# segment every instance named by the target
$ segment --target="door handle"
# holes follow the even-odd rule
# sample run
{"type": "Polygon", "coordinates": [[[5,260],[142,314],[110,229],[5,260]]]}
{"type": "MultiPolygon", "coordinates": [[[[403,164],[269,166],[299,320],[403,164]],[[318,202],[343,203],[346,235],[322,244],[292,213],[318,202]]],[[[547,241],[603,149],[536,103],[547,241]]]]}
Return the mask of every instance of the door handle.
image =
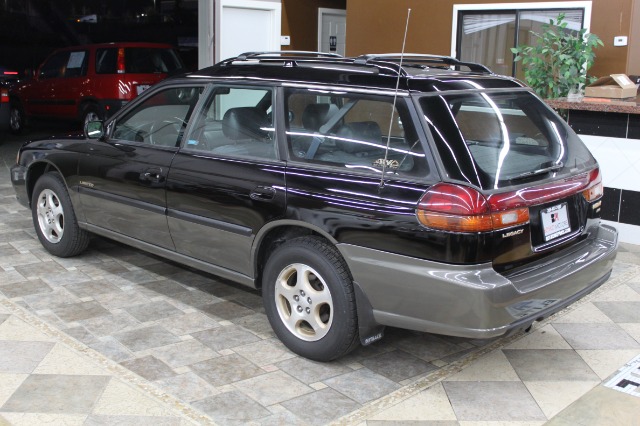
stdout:
{"type": "Polygon", "coordinates": [[[275,188],[271,187],[263,186],[257,186],[250,194],[250,198],[254,200],[261,201],[267,201],[272,200],[275,196],[276,192],[275,188]]]}
{"type": "Polygon", "coordinates": [[[140,174],[141,180],[153,182],[161,182],[163,178],[162,174],[163,170],[160,168],[153,168],[145,170],[141,175],[140,174]]]}

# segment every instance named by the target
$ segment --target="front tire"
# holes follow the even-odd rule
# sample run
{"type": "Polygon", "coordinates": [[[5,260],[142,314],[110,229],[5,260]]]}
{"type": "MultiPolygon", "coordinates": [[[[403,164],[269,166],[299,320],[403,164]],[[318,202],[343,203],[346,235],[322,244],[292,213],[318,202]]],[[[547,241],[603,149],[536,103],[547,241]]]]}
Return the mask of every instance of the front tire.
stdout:
{"type": "Polygon", "coordinates": [[[336,248],[321,238],[313,237],[300,237],[279,246],[269,258],[264,271],[263,286],[263,301],[270,324],[279,338],[291,351],[310,359],[320,361],[329,361],[345,355],[359,345],[356,305],[352,280],[346,264],[336,248]]]}
{"type": "Polygon", "coordinates": [[[79,228],[67,189],[61,177],[56,173],[47,173],[38,179],[33,191],[31,207],[34,226],[39,239],[44,248],[53,255],[60,257],[72,257],[85,250],[89,242],[89,233],[79,228]]]}
{"type": "Polygon", "coordinates": [[[10,112],[9,125],[10,123],[9,129],[12,134],[20,134],[24,130],[25,124],[25,117],[24,112],[20,105],[16,102],[12,102],[10,106],[10,112]]]}

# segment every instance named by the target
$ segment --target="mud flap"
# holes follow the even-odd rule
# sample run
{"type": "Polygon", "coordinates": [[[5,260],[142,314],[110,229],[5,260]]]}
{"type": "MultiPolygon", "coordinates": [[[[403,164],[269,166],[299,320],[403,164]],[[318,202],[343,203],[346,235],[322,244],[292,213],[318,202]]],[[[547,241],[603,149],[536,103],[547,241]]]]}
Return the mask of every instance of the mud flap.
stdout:
{"type": "Polygon", "coordinates": [[[363,346],[369,345],[383,338],[384,334],[385,326],[377,323],[374,318],[373,313],[373,309],[366,295],[358,284],[359,283],[353,282],[356,299],[356,303],[358,319],[360,341],[363,346]]]}

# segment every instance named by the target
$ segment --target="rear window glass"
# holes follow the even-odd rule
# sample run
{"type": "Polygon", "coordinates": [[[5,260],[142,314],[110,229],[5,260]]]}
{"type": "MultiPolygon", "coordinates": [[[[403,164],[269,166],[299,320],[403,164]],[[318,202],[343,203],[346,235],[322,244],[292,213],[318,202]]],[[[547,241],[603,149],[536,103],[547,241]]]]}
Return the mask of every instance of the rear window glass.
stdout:
{"type": "MultiPolygon", "coordinates": [[[[161,73],[172,74],[181,70],[183,66],[181,61],[173,49],[145,48],[124,48],[124,73],[161,73]]],[[[97,49],[96,56],[96,74],[113,74],[118,73],[118,48],[109,48],[97,49]]]]}
{"type": "Polygon", "coordinates": [[[496,189],[515,184],[547,178],[552,172],[558,172],[564,168],[590,168],[595,161],[579,139],[562,120],[529,92],[514,93],[477,93],[432,97],[424,97],[421,101],[422,108],[446,170],[450,178],[467,181],[484,189],[496,189]]]}
{"type": "Polygon", "coordinates": [[[288,89],[286,94],[285,105],[288,118],[287,129],[289,158],[295,161],[320,164],[356,171],[378,174],[394,174],[402,176],[425,176],[427,172],[427,164],[424,152],[404,99],[398,99],[394,109],[393,97],[339,92],[335,93],[320,91],[288,89]]]}

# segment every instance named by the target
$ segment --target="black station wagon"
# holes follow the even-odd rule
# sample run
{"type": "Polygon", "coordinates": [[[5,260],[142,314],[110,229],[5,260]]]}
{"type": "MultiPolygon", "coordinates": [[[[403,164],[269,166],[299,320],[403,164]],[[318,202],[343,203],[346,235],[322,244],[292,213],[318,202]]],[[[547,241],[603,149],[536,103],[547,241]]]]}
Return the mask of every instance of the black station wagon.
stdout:
{"type": "Polygon", "coordinates": [[[472,338],[490,338],[522,330],[591,292],[609,278],[616,253],[617,231],[599,222],[603,188],[598,164],[574,132],[526,86],[516,80],[494,74],[480,65],[432,55],[370,55],[352,58],[300,52],[248,53],[194,73],[169,79],[154,86],[106,122],[89,122],[83,136],[35,141],[22,146],[11,176],[19,202],[31,208],[39,240],[50,253],[63,257],[76,255],[87,247],[90,233],[104,236],[263,291],[265,312],[277,335],[291,351],[315,360],[330,360],[382,338],[385,326],[472,338]]]}

